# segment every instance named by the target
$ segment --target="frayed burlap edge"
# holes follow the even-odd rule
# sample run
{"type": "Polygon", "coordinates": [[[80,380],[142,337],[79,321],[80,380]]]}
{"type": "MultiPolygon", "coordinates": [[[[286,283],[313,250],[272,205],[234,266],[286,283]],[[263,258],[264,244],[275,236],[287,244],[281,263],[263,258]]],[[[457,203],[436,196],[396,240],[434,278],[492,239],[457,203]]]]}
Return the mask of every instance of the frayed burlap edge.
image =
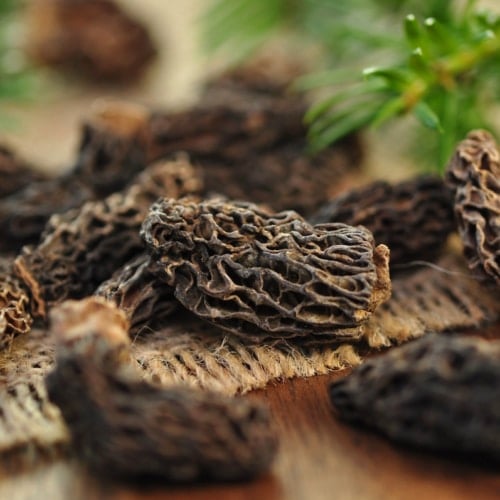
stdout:
{"type": "MultiPolygon", "coordinates": [[[[134,356],[146,379],[163,386],[185,384],[232,395],[263,387],[271,381],[297,377],[308,377],[360,364],[363,352],[401,343],[431,331],[443,331],[476,326],[498,319],[500,312],[498,295],[485,289],[470,276],[457,257],[449,255],[436,265],[428,264],[412,274],[393,279],[393,297],[378,309],[368,323],[361,327],[363,342],[336,346],[308,347],[285,343],[278,345],[246,345],[236,338],[227,335],[193,318],[175,322],[163,330],[146,334],[133,341],[134,356]]],[[[0,361],[0,380],[4,386],[0,390],[0,457],[11,457],[17,453],[30,458],[53,456],[67,449],[68,434],[57,409],[48,402],[42,378],[51,368],[54,356],[53,347],[44,332],[33,332],[29,337],[17,340],[10,351],[2,354],[0,361]]]]}

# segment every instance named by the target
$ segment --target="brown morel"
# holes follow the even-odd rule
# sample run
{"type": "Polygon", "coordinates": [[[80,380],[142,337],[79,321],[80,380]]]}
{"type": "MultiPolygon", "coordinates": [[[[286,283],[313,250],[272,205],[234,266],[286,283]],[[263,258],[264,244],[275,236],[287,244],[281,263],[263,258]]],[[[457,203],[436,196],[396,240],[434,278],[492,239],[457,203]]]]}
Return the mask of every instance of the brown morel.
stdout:
{"type": "Polygon", "coordinates": [[[361,155],[359,141],[356,136],[350,136],[322,152],[313,156],[306,154],[306,138],[294,140],[258,154],[252,154],[240,161],[229,163],[208,159],[202,161],[204,179],[207,190],[224,194],[230,199],[243,200],[264,204],[277,211],[284,210],[294,210],[304,216],[312,214],[338,190],[343,175],[357,167],[361,155]]]}
{"type": "Polygon", "coordinates": [[[464,247],[464,254],[468,262],[469,267],[474,274],[486,282],[500,286],[500,151],[494,139],[487,131],[477,130],[468,134],[467,138],[459,144],[455,153],[448,166],[446,180],[454,194],[455,212],[458,223],[459,231],[464,247]]]}
{"type": "Polygon", "coordinates": [[[238,77],[232,79],[233,85],[225,78],[211,82],[210,89],[198,104],[190,109],[174,113],[157,112],[152,114],[146,128],[148,159],[153,160],[179,150],[186,151],[194,161],[201,165],[207,192],[218,192],[230,198],[266,204],[276,210],[293,209],[304,215],[312,213],[334,193],[338,191],[339,178],[347,172],[358,167],[362,156],[362,148],[357,136],[352,135],[314,156],[307,154],[306,128],[302,119],[307,107],[305,100],[297,94],[286,93],[284,86],[279,84],[275,86],[265,77],[260,76],[246,81],[238,77]]]}
{"type": "Polygon", "coordinates": [[[12,341],[15,337],[29,332],[33,321],[29,308],[30,301],[28,292],[21,280],[13,273],[13,261],[7,258],[0,258],[0,351],[10,346],[12,341]]]}
{"type": "Polygon", "coordinates": [[[16,155],[12,149],[0,143],[0,199],[24,188],[30,184],[45,179],[47,176],[31,167],[23,160],[16,155]]]}
{"type": "Polygon", "coordinates": [[[145,156],[144,147],[145,136],[144,128],[149,116],[147,109],[142,106],[120,101],[105,100],[94,105],[91,111],[81,125],[80,140],[76,160],[71,170],[71,174],[89,185],[94,194],[95,198],[101,198],[122,189],[139,173],[149,164],[145,156]]]}
{"type": "Polygon", "coordinates": [[[283,95],[270,97],[253,95],[253,99],[249,99],[245,94],[243,98],[224,103],[202,102],[188,110],[171,113],[159,112],[152,113],[146,127],[148,158],[151,160],[167,156],[178,151],[185,151],[194,159],[201,161],[207,158],[213,162],[231,162],[244,161],[253,155],[268,151],[280,144],[292,142],[305,136],[305,129],[302,119],[307,104],[301,99],[287,97],[283,95]]]}
{"type": "Polygon", "coordinates": [[[234,399],[185,387],[161,388],[142,381],[131,359],[126,317],[115,305],[95,296],[81,301],[68,301],[51,311],[51,329],[57,345],[57,365],[46,381],[50,400],[59,407],[70,430],[75,453],[94,473],[127,479],[153,478],[173,482],[214,481],[228,481],[249,479],[267,470],[276,452],[277,442],[271,429],[267,411],[258,404],[239,398],[234,399]]]}
{"type": "Polygon", "coordinates": [[[395,184],[383,181],[377,181],[362,187],[350,190],[332,199],[310,218],[310,223],[317,224],[333,222],[341,222],[353,225],[363,225],[371,231],[376,242],[387,245],[391,253],[391,266],[406,263],[412,260],[433,260],[438,256],[446,241],[448,236],[456,227],[453,212],[453,201],[442,179],[431,176],[421,176],[395,184]]]}
{"type": "Polygon", "coordinates": [[[383,245],[375,247],[372,235],[366,228],[335,224],[313,227],[292,210],[274,214],[254,204],[213,199],[199,202],[186,198],[180,200],[162,199],[152,206],[142,228],[142,235],[156,263],[155,267],[161,279],[174,289],[175,297],[188,309],[200,317],[249,340],[304,338],[310,340],[315,337],[333,341],[356,338],[361,332],[352,329],[367,319],[373,310],[390,296],[390,281],[388,273],[388,249],[383,245]]]}
{"type": "Polygon", "coordinates": [[[498,395],[500,384],[500,341],[489,342],[482,339],[444,334],[429,334],[404,346],[393,349],[382,355],[366,360],[349,375],[333,383],[330,388],[331,400],[340,417],[350,422],[360,423],[378,430],[395,441],[421,448],[443,452],[455,452],[474,455],[496,461],[500,461],[500,399],[498,395]]]}
{"type": "Polygon", "coordinates": [[[52,214],[62,212],[80,206],[88,200],[94,199],[94,194],[91,188],[78,178],[71,175],[62,175],[64,176],[32,183],[6,197],[0,199],[0,231],[3,236],[0,241],[0,252],[18,252],[24,245],[37,243],[45,225],[52,214]]]}
{"type": "Polygon", "coordinates": [[[28,52],[36,62],[50,66],[78,73],[92,80],[125,83],[135,81],[141,76],[156,54],[154,43],[146,27],[123,10],[118,2],[111,0],[38,0],[30,3],[28,10],[28,52]]]}

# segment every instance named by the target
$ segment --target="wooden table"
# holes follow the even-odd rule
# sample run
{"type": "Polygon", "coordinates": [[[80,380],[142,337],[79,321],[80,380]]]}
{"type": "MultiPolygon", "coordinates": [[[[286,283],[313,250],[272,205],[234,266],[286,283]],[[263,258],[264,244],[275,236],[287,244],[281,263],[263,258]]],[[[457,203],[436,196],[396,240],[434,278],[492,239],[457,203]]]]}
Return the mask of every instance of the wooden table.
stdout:
{"type": "MultiPolygon", "coordinates": [[[[255,481],[244,484],[206,485],[193,487],[137,486],[104,483],[91,476],[76,463],[61,461],[40,467],[28,474],[0,475],[0,499],[13,500],[19,499],[78,500],[110,499],[115,500],[162,499],[273,500],[277,499],[402,500],[473,500],[500,499],[500,467],[486,469],[472,462],[461,462],[397,446],[369,431],[351,427],[335,418],[328,399],[327,388],[332,380],[346,375],[346,371],[305,379],[298,379],[272,384],[264,390],[252,392],[248,397],[266,401],[270,406],[280,439],[280,451],[271,473],[255,481]]],[[[488,338],[500,338],[500,323],[481,332],[488,338]]]]}

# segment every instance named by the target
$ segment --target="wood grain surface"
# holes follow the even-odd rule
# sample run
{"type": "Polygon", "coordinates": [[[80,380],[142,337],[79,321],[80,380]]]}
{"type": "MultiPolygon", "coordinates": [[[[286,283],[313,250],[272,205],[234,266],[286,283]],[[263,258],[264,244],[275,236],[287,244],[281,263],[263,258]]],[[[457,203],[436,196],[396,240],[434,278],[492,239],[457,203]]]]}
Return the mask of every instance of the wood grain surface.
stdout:
{"type": "MultiPolygon", "coordinates": [[[[305,379],[297,379],[273,384],[264,390],[252,392],[247,397],[266,401],[271,409],[275,426],[280,438],[280,450],[272,471],[258,480],[244,484],[206,485],[182,488],[157,485],[134,485],[106,483],[91,476],[75,462],[69,460],[59,461],[37,468],[29,473],[0,472],[0,499],[13,500],[37,499],[66,500],[94,499],[129,500],[189,499],[248,500],[302,499],[307,500],[337,499],[346,500],[422,500],[483,500],[500,498],[500,471],[498,466],[487,468],[473,462],[469,463],[397,446],[367,430],[351,427],[337,419],[329,403],[327,389],[332,380],[346,375],[347,371],[305,379]]],[[[500,323],[481,332],[484,337],[500,339],[500,323]]]]}

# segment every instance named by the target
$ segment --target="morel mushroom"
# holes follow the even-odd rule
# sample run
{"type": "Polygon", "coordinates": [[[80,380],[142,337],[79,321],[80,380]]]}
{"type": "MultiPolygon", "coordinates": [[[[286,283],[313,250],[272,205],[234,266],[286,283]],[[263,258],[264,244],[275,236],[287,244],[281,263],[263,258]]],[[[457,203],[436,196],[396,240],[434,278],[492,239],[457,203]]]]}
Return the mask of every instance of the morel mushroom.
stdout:
{"type": "Polygon", "coordinates": [[[32,319],[29,309],[29,298],[28,293],[20,279],[13,274],[12,263],[9,259],[0,258],[0,350],[8,347],[16,336],[23,334],[28,333],[31,327],[32,319]]]}
{"type": "Polygon", "coordinates": [[[251,101],[243,100],[226,105],[200,105],[188,110],[175,113],[153,112],[147,125],[148,145],[148,159],[155,159],[167,156],[178,151],[186,151],[193,159],[231,162],[244,160],[257,152],[266,151],[280,143],[291,141],[295,138],[304,137],[305,133],[302,117],[306,108],[303,100],[282,98],[264,98],[251,101]]]}
{"type": "Polygon", "coordinates": [[[51,315],[52,331],[57,343],[57,362],[55,370],[47,377],[46,383],[50,400],[59,407],[70,430],[75,453],[91,470],[98,474],[130,479],[152,478],[175,482],[188,482],[212,480],[239,480],[252,478],[268,468],[275,454],[277,442],[271,428],[267,412],[258,404],[242,399],[232,399],[216,394],[180,387],[163,389],[144,382],[131,363],[130,346],[125,315],[112,304],[96,297],[92,297],[79,302],[69,301],[52,310],[51,315]]]}
{"type": "Polygon", "coordinates": [[[455,213],[458,223],[459,231],[464,247],[464,254],[468,262],[469,267],[476,276],[500,287],[500,151],[492,136],[486,131],[479,130],[469,133],[466,139],[460,143],[447,169],[446,181],[454,193],[455,201],[455,213]]]}
{"type": "Polygon", "coordinates": [[[422,176],[393,185],[384,181],[377,181],[360,188],[351,190],[333,199],[309,219],[314,224],[333,222],[341,222],[353,225],[363,225],[372,231],[375,241],[387,245],[391,252],[391,266],[417,259],[433,260],[438,255],[448,236],[455,228],[452,199],[441,178],[429,176],[422,176]]]}
{"type": "Polygon", "coordinates": [[[297,95],[287,95],[283,90],[271,92],[259,91],[256,80],[247,89],[243,84],[217,96],[214,90],[218,85],[215,80],[212,89],[198,105],[188,110],[175,113],[153,113],[147,127],[148,144],[147,148],[149,160],[167,156],[176,150],[186,151],[202,168],[207,191],[220,193],[234,199],[240,199],[269,205],[275,210],[294,209],[303,214],[310,214],[336,192],[339,176],[360,164],[362,148],[357,136],[350,136],[315,156],[306,155],[306,131],[302,118],[307,106],[306,102],[297,95]]]}
{"type": "Polygon", "coordinates": [[[125,313],[130,323],[129,334],[133,338],[145,331],[165,324],[165,318],[169,317],[178,305],[173,293],[173,289],[158,279],[151,269],[150,256],[144,253],[116,271],[111,278],[100,285],[95,294],[113,302],[125,313]]]}
{"type": "Polygon", "coordinates": [[[272,214],[251,203],[232,202],[214,199],[198,203],[189,198],[178,201],[163,199],[153,205],[143,224],[142,235],[157,263],[160,278],[174,289],[175,297],[187,308],[200,317],[244,338],[257,341],[267,338],[277,339],[299,337],[312,339],[317,336],[334,341],[354,338],[361,333],[351,330],[368,318],[377,305],[389,298],[388,251],[384,245],[375,247],[371,233],[363,228],[337,224],[312,227],[293,211],[272,214]]]}
{"type": "Polygon", "coordinates": [[[311,214],[327,201],[338,188],[340,177],[360,162],[361,148],[357,136],[349,136],[333,146],[314,156],[305,154],[306,144],[305,139],[295,139],[292,144],[280,145],[270,150],[230,164],[218,161],[204,160],[202,164],[205,184],[207,191],[222,193],[231,199],[246,200],[267,205],[274,210],[294,210],[303,215],[311,214]]]}
{"type": "Polygon", "coordinates": [[[52,214],[62,212],[81,205],[88,200],[94,198],[93,191],[78,178],[68,175],[33,183],[0,200],[0,232],[3,236],[0,240],[0,251],[6,252],[17,251],[25,244],[32,244],[37,242],[45,225],[52,214]]]}
{"type": "Polygon", "coordinates": [[[1,181],[0,188],[0,198],[4,197],[18,191],[33,182],[37,182],[46,178],[46,176],[32,168],[22,160],[10,149],[2,144],[0,144],[0,177],[1,181]]]}
{"type": "Polygon", "coordinates": [[[354,368],[350,375],[333,383],[330,389],[330,395],[334,406],[343,419],[372,427],[396,441],[422,448],[444,452],[458,452],[477,455],[500,461],[500,399],[497,394],[500,383],[500,343],[487,341],[477,338],[439,334],[429,334],[404,346],[392,349],[388,353],[365,361],[361,366],[354,368]]]}
{"type": "Polygon", "coordinates": [[[122,82],[127,83],[138,79],[152,60],[156,52],[152,39],[145,27],[122,10],[113,0],[39,0],[32,2],[28,9],[28,53],[37,62],[50,66],[78,72],[92,80],[101,81],[122,82]]]}
{"type": "Polygon", "coordinates": [[[144,128],[150,115],[145,108],[139,105],[121,102],[106,101],[95,105],[89,115],[82,124],[77,159],[71,170],[71,174],[89,185],[93,192],[95,198],[101,198],[124,188],[148,163],[145,156],[144,145],[145,141],[144,128]]]}
{"type": "Polygon", "coordinates": [[[48,308],[68,298],[79,298],[92,294],[97,287],[121,266],[144,251],[144,247],[138,231],[150,205],[159,197],[168,193],[176,197],[198,191],[202,186],[194,168],[181,158],[173,162],[164,162],[153,165],[140,174],[127,190],[122,193],[116,193],[103,200],[85,203],[80,209],[74,209],[64,214],[54,215],[47,224],[39,245],[34,247],[25,247],[15,262],[16,273],[23,279],[31,293],[33,314],[44,318],[48,308]]]}

